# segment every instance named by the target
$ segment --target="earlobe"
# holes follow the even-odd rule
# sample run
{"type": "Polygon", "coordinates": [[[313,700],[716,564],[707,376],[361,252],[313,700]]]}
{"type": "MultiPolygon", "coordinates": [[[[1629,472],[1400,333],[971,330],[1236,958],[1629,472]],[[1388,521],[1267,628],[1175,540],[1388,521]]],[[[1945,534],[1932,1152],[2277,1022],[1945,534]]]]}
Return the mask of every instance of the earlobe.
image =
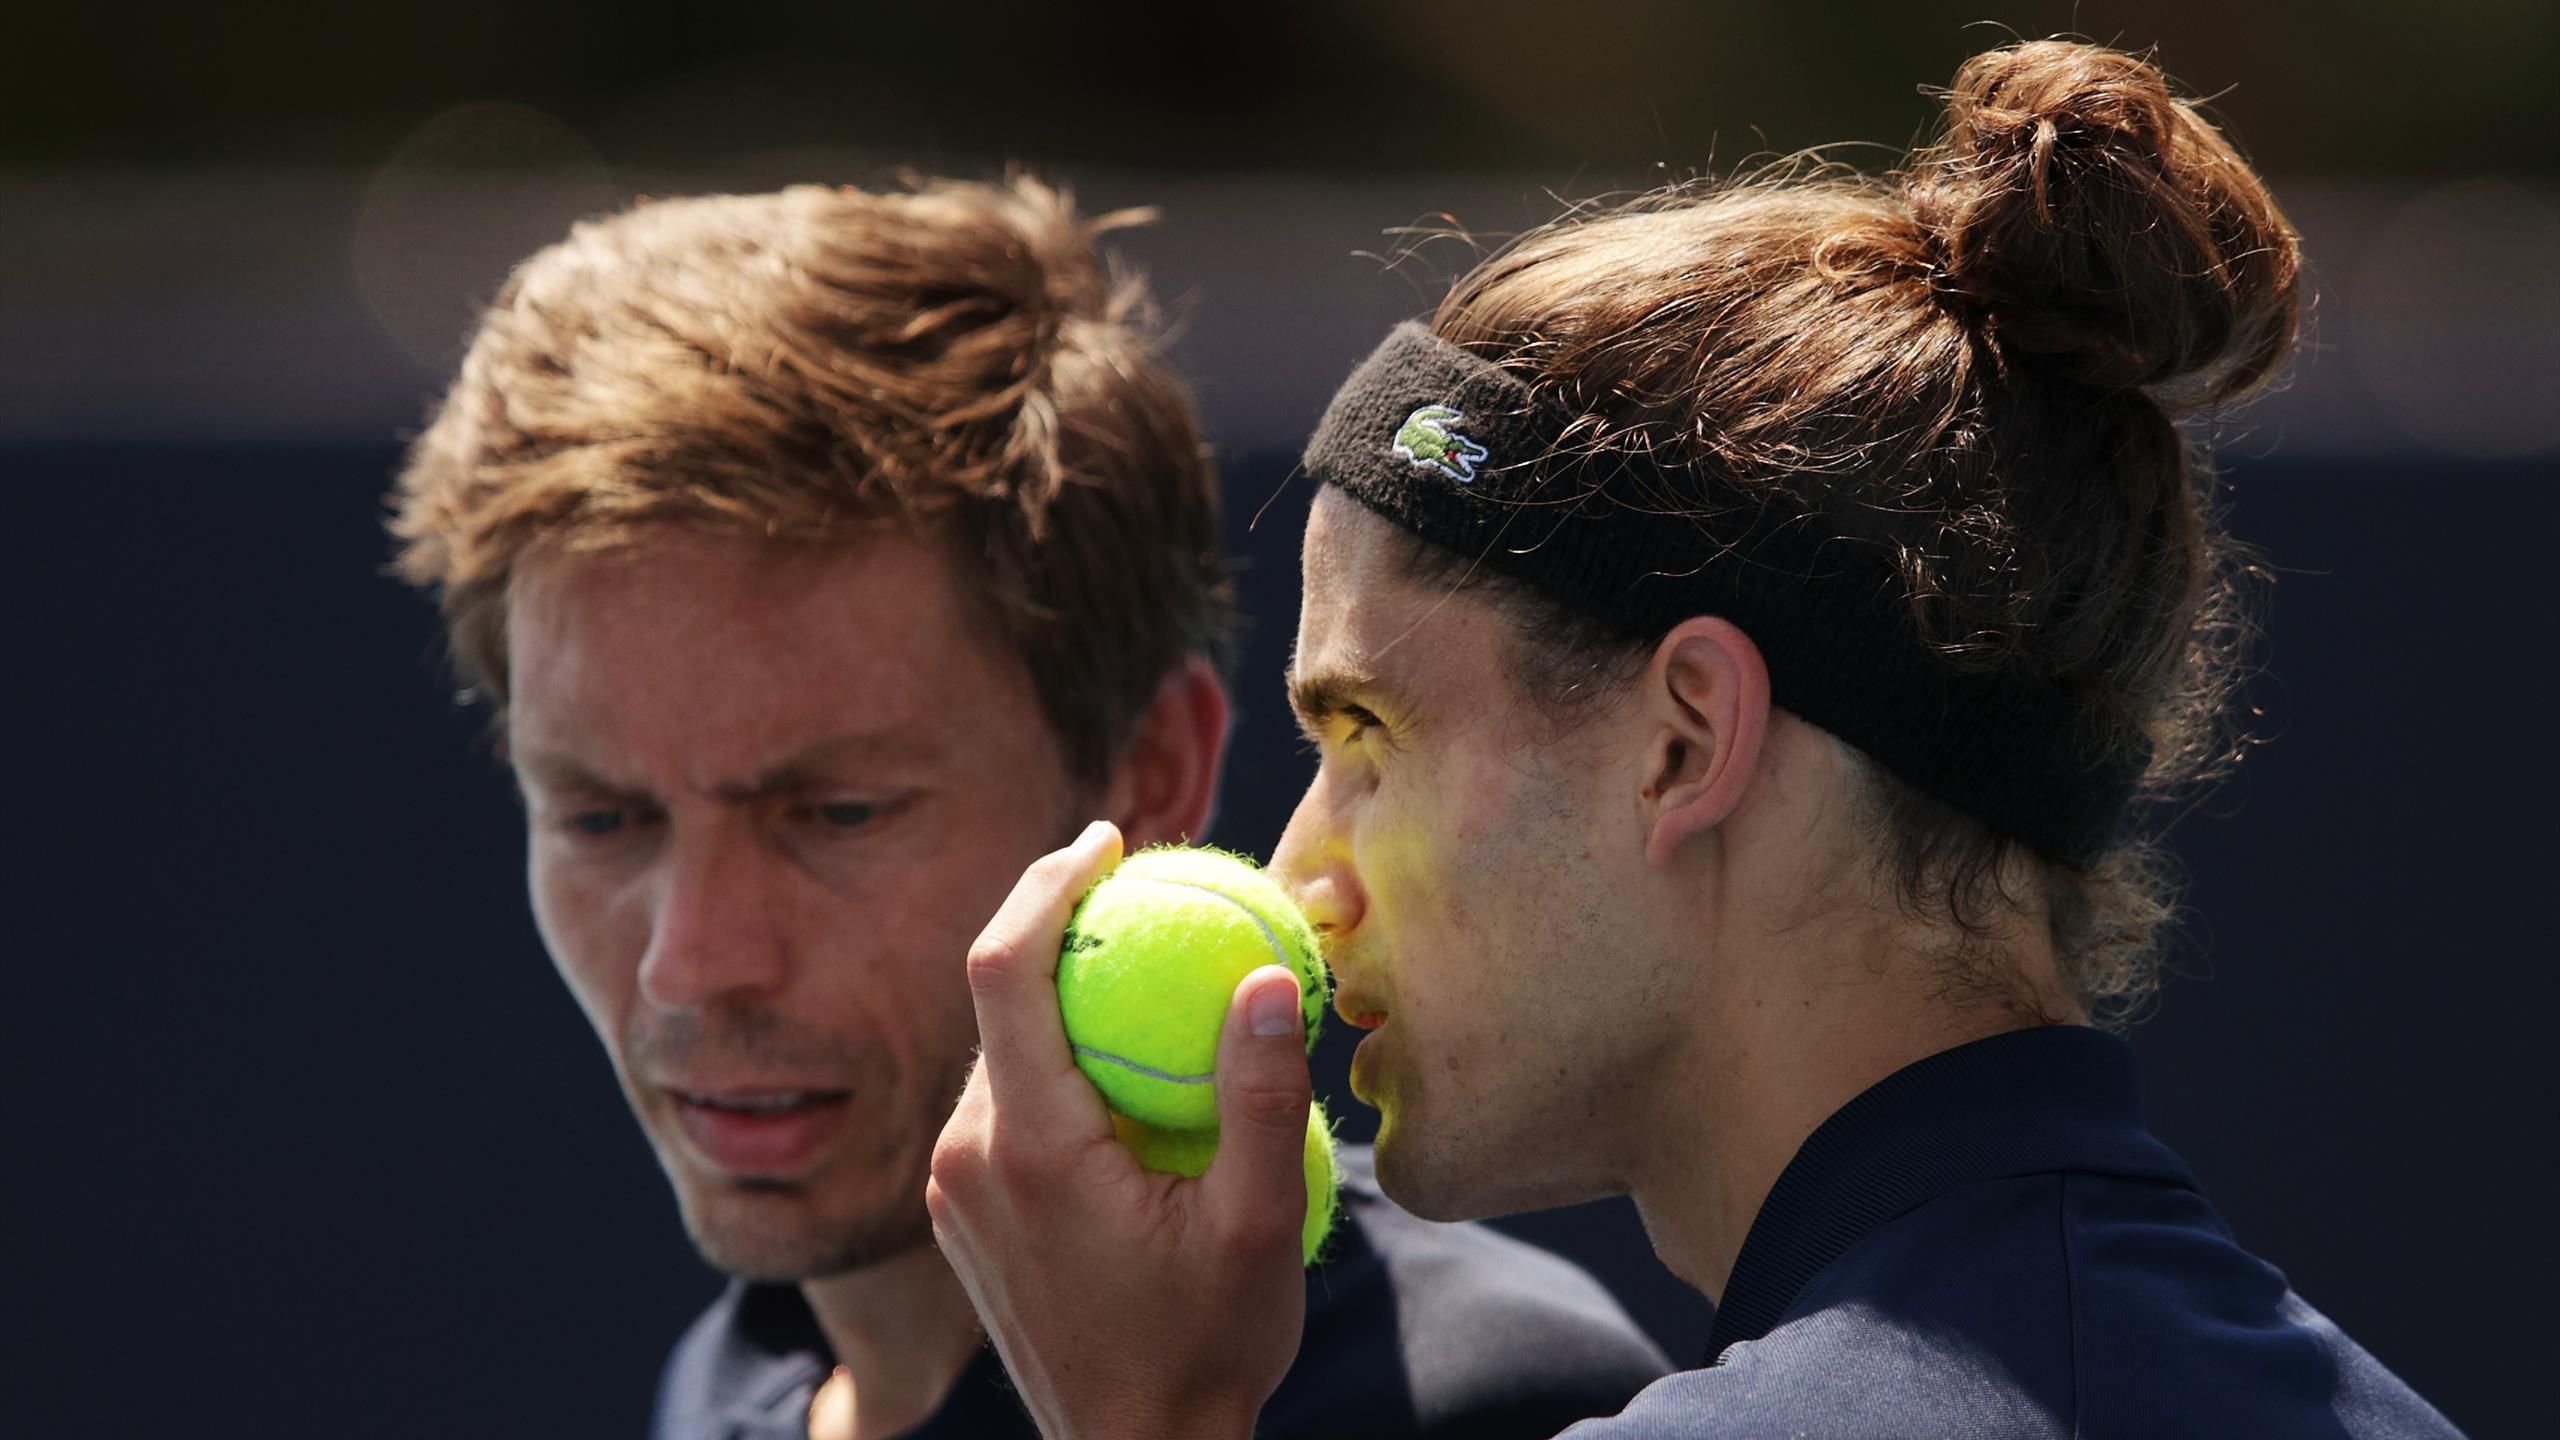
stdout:
{"type": "Polygon", "coordinates": [[[1230,726],[1230,703],[1212,665],[1195,655],[1168,674],[1140,718],[1112,773],[1100,815],[1118,825],[1132,850],[1152,844],[1192,840],[1204,834],[1212,818],[1222,757],[1230,726]]]}
{"type": "Polygon", "coordinates": [[[1652,738],[1640,800],[1648,827],[1645,850],[1649,864],[1667,866],[1690,839],[1721,824],[1738,807],[1758,767],[1760,748],[1768,726],[1770,705],[1766,665],[1752,640],[1729,622],[1712,616],[1685,621],[1662,638],[1648,663],[1643,681],[1652,738]]]}

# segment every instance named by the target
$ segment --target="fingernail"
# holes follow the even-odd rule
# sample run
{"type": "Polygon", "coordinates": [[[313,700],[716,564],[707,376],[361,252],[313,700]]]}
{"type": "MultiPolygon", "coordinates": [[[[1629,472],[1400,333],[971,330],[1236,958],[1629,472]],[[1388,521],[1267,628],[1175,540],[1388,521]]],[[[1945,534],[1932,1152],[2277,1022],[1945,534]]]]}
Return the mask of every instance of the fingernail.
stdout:
{"type": "Polygon", "coordinates": [[[1299,1032],[1302,1027],[1302,1002],[1292,976],[1292,984],[1285,989],[1277,983],[1264,983],[1248,998],[1248,1017],[1254,1036],[1281,1036],[1299,1032]]]}
{"type": "Polygon", "coordinates": [[[1079,835],[1074,843],[1073,848],[1080,851],[1088,851],[1099,847],[1105,834],[1110,828],[1108,822],[1097,820],[1089,823],[1079,835]]]}

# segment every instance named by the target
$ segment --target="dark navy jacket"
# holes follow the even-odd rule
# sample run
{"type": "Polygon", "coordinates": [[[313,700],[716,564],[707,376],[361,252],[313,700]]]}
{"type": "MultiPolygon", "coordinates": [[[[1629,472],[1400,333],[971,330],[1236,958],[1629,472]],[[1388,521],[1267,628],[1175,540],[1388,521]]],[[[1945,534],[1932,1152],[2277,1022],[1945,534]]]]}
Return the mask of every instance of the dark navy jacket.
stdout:
{"type": "Polygon", "coordinates": [[[2290,1290],[2284,1276],[2237,1245],[2181,1161],[2142,1127],[2134,1056],[2119,1040],[2083,1027],[2053,1027],[1983,1040],[1907,1066],[1850,1102],[1814,1132],[1775,1184],[1740,1251],[1710,1338],[1711,1366],[1656,1382],[1618,1416],[1572,1429],[1573,1440],[1648,1440],[1652,1437],[2051,1437],[2055,1440],[2372,1440],[2456,1435],[2445,1419],[2290,1290]]]}
{"type": "MultiPolygon", "coordinates": [[[[1258,1434],[1271,1440],[1386,1440],[1390,1437],[1546,1437],[1586,1416],[1611,1414],[1671,1367],[1593,1278],[1558,1257],[1481,1227],[1424,1222],[1392,1206],[1378,1193],[1366,1147],[1343,1148],[1344,1211],[1326,1262],[1308,1271],[1307,1314],[1300,1355],[1263,1412],[1258,1434]]],[[[796,1287],[733,1284],[676,1346],[662,1380],[653,1434],[659,1440],[801,1440],[814,1389],[832,1364],[825,1340],[796,1287]]],[[[992,1350],[982,1348],[934,1416],[910,1436],[1008,1440],[1036,1435],[992,1350]]]]}

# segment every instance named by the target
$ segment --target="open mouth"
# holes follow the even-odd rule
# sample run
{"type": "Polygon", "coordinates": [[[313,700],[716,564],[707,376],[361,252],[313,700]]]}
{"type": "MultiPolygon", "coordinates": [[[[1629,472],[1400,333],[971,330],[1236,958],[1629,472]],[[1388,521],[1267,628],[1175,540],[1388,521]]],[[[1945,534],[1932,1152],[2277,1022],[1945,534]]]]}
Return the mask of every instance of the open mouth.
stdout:
{"type": "Polygon", "coordinates": [[[1382,1009],[1370,1008],[1371,1004],[1365,997],[1350,997],[1337,992],[1335,999],[1336,1014],[1347,1024],[1364,1031],[1377,1029],[1387,1017],[1387,1012],[1382,1009]]]}
{"type": "Polygon", "coordinates": [[[689,1147],[714,1169],[738,1177],[787,1178],[810,1168],[837,1134],[852,1097],[850,1091],[817,1089],[699,1092],[669,1089],[679,1126],[689,1147]]]}
{"type": "Polygon", "coordinates": [[[849,1092],[837,1090],[799,1090],[766,1092],[750,1094],[717,1094],[670,1090],[670,1094],[683,1104],[743,1115],[779,1115],[814,1105],[835,1103],[849,1098],[849,1092]]]}

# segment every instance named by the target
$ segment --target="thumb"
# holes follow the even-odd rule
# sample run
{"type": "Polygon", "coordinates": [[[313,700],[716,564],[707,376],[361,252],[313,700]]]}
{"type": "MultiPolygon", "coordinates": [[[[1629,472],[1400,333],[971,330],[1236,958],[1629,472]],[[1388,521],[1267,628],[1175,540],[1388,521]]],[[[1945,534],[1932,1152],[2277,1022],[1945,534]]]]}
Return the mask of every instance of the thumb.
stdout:
{"type": "Polygon", "coordinates": [[[1220,1133],[1215,1158],[1202,1180],[1219,1212],[1258,1230],[1266,1227],[1295,1246],[1305,1211],[1304,1145],[1312,1091],[1298,978],[1283,965],[1258,968],[1239,983],[1230,1006],[1215,1068],[1220,1133]]]}

